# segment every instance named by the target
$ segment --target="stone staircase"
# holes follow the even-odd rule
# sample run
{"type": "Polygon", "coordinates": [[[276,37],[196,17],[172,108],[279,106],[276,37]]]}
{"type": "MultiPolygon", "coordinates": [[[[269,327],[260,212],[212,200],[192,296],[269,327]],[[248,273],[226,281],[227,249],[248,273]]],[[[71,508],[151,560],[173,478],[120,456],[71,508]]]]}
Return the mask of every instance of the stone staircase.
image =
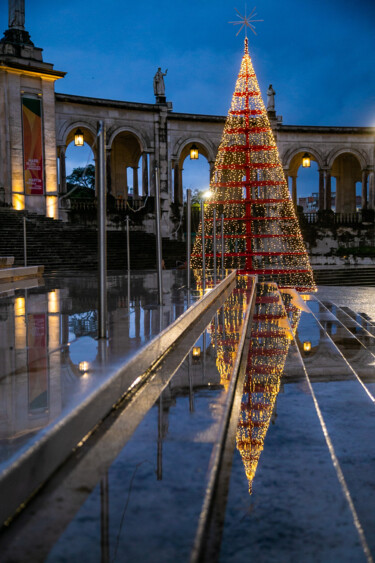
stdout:
{"type": "Polygon", "coordinates": [[[348,286],[368,286],[370,287],[375,286],[375,267],[355,267],[342,268],[338,268],[314,269],[314,277],[317,285],[348,286]]]}
{"type": "MultiPolygon", "coordinates": [[[[97,268],[97,230],[93,228],[70,224],[25,211],[18,211],[0,208],[0,256],[15,256],[14,266],[24,266],[23,217],[26,217],[27,247],[27,265],[45,265],[45,271],[89,271],[97,268]]],[[[156,241],[154,235],[137,231],[130,233],[130,251],[131,269],[156,269],[156,241]]],[[[107,264],[108,270],[123,270],[127,268],[126,231],[107,231],[107,264]]],[[[176,260],[184,260],[185,250],[185,243],[175,241],[163,240],[163,256],[167,268],[176,267],[176,260]]]]}

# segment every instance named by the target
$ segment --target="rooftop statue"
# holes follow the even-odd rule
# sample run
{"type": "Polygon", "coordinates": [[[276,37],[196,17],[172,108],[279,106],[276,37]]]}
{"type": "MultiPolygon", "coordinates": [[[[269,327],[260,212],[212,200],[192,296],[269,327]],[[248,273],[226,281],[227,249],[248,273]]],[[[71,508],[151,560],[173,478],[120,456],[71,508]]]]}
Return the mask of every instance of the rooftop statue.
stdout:
{"type": "Polygon", "coordinates": [[[164,74],[161,70],[161,67],[159,67],[158,70],[155,75],[153,81],[154,92],[155,96],[165,96],[165,89],[164,76],[166,76],[168,70],[167,68],[164,74]]]}
{"type": "Polygon", "coordinates": [[[270,84],[268,89],[267,92],[267,111],[275,111],[275,101],[274,97],[276,94],[276,93],[273,89],[272,84],[270,84]]]}
{"type": "Polygon", "coordinates": [[[8,20],[9,28],[18,29],[24,29],[25,19],[25,0],[9,0],[9,18],[8,20]]]}

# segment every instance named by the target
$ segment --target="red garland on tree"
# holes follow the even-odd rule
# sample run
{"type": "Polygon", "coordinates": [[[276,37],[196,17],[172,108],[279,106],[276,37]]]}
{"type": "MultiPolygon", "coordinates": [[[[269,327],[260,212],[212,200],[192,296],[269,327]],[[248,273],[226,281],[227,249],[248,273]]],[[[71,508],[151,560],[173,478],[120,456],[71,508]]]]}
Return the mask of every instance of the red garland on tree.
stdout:
{"type": "MultiPolygon", "coordinates": [[[[205,251],[207,268],[213,267],[213,210],[216,209],[217,217],[224,216],[224,235],[225,245],[224,268],[237,268],[239,273],[258,275],[260,280],[275,281],[282,287],[293,287],[300,291],[316,291],[312,271],[279,157],[276,144],[248,50],[248,41],[246,37],[243,58],[217,157],[210,187],[211,197],[205,205],[205,230],[206,234],[205,251]]],[[[192,254],[192,266],[197,269],[202,267],[201,225],[192,254]]],[[[218,252],[218,264],[223,259],[218,252]]],[[[222,233],[216,232],[218,240],[222,233]]]]}

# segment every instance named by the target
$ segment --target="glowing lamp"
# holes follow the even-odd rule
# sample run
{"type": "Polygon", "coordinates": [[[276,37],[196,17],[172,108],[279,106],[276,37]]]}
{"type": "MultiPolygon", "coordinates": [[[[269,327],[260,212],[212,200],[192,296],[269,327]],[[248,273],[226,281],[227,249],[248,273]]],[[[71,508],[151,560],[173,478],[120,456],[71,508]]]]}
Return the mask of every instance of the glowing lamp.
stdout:
{"type": "Polygon", "coordinates": [[[212,195],[210,190],[208,190],[203,193],[203,198],[205,199],[209,199],[211,196],[212,195]]]}
{"type": "Polygon", "coordinates": [[[311,160],[309,155],[307,152],[303,155],[302,160],[302,166],[305,167],[310,167],[311,165],[311,160]]]}
{"type": "Polygon", "coordinates": [[[81,361],[79,364],[78,368],[79,370],[82,374],[86,373],[89,369],[89,362],[85,361],[81,361]]]}
{"type": "Polygon", "coordinates": [[[84,136],[82,131],[78,128],[75,133],[74,138],[74,142],[75,146],[83,146],[84,144],[84,136]]]}
{"type": "Polygon", "coordinates": [[[194,144],[193,144],[190,149],[190,158],[191,160],[198,159],[199,155],[198,147],[194,144]]]}
{"type": "Polygon", "coordinates": [[[303,348],[304,352],[309,353],[311,350],[311,343],[310,341],[307,341],[303,342],[303,348]]]}
{"type": "Polygon", "coordinates": [[[200,358],[201,354],[201,348],[197,346],[198,347],[193,347],[192,352],[193,359],[198,360],[200,358]]]}

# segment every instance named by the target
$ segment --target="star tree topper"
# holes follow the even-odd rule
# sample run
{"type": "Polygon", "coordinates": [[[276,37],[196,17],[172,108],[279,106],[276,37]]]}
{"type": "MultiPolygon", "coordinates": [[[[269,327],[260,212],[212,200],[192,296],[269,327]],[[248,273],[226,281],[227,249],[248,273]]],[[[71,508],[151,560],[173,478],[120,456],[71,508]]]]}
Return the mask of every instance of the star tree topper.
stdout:
{"type": "Polygon", "coordinates": [[[257,22],[261,22],[264,20],[257,20],[253,18],[258,14],[254,13],[257,7],[254,7],[250,14],[246,16],[246,6],[245,8],[245,13],[243,16],[236,8],[235,10],[239,18],[240,19],[236,21],[228,22],[234,25],[239,25],[241,26],[236,34],[237,37],[244,27],[245,29],[245,35],[247,38],[247,27],[256,35],[255,27],[253,24],[257,22]]]}

